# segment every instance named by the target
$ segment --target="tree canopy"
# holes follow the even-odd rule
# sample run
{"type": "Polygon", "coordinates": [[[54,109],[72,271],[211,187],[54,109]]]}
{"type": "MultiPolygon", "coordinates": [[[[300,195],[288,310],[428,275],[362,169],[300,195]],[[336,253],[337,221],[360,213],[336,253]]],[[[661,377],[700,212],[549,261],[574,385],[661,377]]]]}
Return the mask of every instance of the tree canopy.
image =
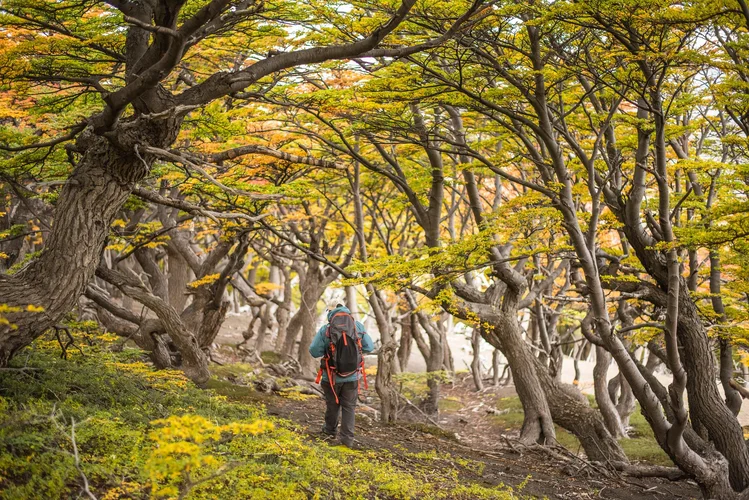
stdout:
{"type": "Polygon", "coordinates": [[[524,413],[518,440],[525,445],[557,446],[559,427],[577,437],[588,460],[619,470],[635,467],[621,444],[638,407],[659,446],[682,473],[697,482],[707,498],[743,498],[749,493],[749,454],[740,420],[749,356],[749,11],[745,1],[582,0],[573,2],[523,2],[426,0],[323,2],[217,0],[163,1],[14,0],[0,2],[0,103],[0,365],[9,368],[36,339],[88,319],[142,350],[156,369],[179,369],[199,387],[208,383],[228,311],[247,315],[242,345],[252,346],[253,362],[271,350],[295,362],[300,376],[310,378],[318,368],[306,350],[320,324],[321,302],[333,297],[369,318],[367,326],[379,335],[376,382],[382,421],[392,424],[398,417],[397,374],[407,371],[413,343],[426,363],[428,393],[422,409],[426,416],[439,412],[441,376],[457,371],[448,340],[458,325],[471,335],[475,389],[483,389],[479,351],[482,340],[506,360],[524,413]],[[564,363],[594,357],[594,405],[562,375],[564,363]]]}

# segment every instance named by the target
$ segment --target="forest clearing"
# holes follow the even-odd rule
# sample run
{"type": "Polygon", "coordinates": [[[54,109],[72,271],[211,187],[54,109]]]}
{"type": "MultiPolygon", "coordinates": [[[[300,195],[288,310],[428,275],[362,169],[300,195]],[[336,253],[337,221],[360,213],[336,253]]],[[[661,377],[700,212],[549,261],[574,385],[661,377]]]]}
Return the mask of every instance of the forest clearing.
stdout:
{"type": "Polygon", "coordinates": [[[526,499],[660,498],[749,499],[749,72],[749,4],[745,1],[596,0],[542,1],[462,0],[0,0],[0,498],[526,499]]]}

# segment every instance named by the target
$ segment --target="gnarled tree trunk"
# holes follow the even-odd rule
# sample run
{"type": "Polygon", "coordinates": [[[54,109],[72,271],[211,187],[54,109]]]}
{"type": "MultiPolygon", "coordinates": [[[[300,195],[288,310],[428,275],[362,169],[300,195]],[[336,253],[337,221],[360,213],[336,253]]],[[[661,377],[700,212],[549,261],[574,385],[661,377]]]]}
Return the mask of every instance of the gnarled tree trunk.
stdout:
{"type": "Polygon", "coordinates": [[[52,229],[41,255],[15,275],[0,275],[0,303],[21,308],[23,312],[8,315],[9,320],[16,328],[0,327],[0,365],[5,365],[16,352],[59,321],[65,313],[72,309],[92,277],[101,257],[111,226],[117,212],[130,195],[133,186],[148,174],[153,157],[145,153],[139,158],[135,151],[138,144],[165,145],[172,143],[179,128],[180,119],[166,118],[159,121],[141,119],[120,123],[114,131],[119,143],[129,148],[119,148],[107,139],[94,134],[90,128],[85,130],[78,139],[74,149],[81,154],[80,160],[63,188],[57,201],[52,229]],[[39,313],[26,312],[28,305],[44,307],[44,311],[39,313]]]}

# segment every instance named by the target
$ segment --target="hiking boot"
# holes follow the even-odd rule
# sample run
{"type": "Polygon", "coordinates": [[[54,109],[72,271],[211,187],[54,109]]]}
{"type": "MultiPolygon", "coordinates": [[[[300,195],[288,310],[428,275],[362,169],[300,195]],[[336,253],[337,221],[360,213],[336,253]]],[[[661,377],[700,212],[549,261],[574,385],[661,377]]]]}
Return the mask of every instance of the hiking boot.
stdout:
{"type": "Polygon", "coordinates": [[[340,443],[339,444],[353,450],[360,450],[361,448],[360,446],[353,441],[349,442],[340,441],[340,443]]]}
{"type": "Polygon", "coordinates": [[[318,438],[323,441],[327,442],[331,442],[335,440],[336,438],[336,434],[332,434],[327,432],[323,430],[318,434],[318,438]]]}

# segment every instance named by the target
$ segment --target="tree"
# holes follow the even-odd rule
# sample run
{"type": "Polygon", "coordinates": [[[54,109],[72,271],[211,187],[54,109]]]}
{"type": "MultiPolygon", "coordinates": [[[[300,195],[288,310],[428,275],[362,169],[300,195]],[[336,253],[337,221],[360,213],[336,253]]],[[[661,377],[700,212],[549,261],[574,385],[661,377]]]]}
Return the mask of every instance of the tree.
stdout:
{"type": "MultiPolygon", "coordinates": [[[[250,40],[248,65],[241,63],[237,68],[213,72],[180,92],[169,91],[166,81],[175,78],[181,62],[198,48],[213,41],[235,37],[247,32],[260,34],[266,21],[263,2],[215,0],[199,5],[180,1],[160,2],[156,5],[128,1],[31,3],[22,1],[4,3],[2,7],[4,29],[17,30],[23,40],[8,52],[30,62],[19,69],[11,68],[3,76],[14,88],[34,81],[59,92],[61,102],[90,101],[90,108],[61,126],[69,131],[30,145],[25,137],[3,147],[7,151],[52,150],[64,143],[73,169],[57,199],[53,225],[42,253],[17,273],[0,277],[0,302],[14,306],[31,304],[45,308],[42,314],[15,313],[10,320],[17,328],[0,331],[0,363],[6,363],[17,351],[58,321],[70,309],[85,288],[96,268],[113,220],[137,183],[147,177],[155,160],[174,143],[188,113],[215,100],[240,93],[269,76],[296,66],[359,56],[372,50],[399,26],[416,2],[407,0],[391,14],[384,10],[378,12],[379,25],[350,42],[320,42],[313,35],[309,42],[313,47],[295,49],[293,42],[279,43],[263,56],[260,51],[269,50],[266,40],[250,40]],[[80,60],[97,64],[78,64],[80,60]]],[[[185,370],[196,382],[204,382],[208,376],[204,355],[200,354],[195,337],[187,334],[181,341],[195,353],[183,362],[185,370]]],[[[293,7],[268,20],[273,27],[291,19],[306,24],[293,7]]]]}

